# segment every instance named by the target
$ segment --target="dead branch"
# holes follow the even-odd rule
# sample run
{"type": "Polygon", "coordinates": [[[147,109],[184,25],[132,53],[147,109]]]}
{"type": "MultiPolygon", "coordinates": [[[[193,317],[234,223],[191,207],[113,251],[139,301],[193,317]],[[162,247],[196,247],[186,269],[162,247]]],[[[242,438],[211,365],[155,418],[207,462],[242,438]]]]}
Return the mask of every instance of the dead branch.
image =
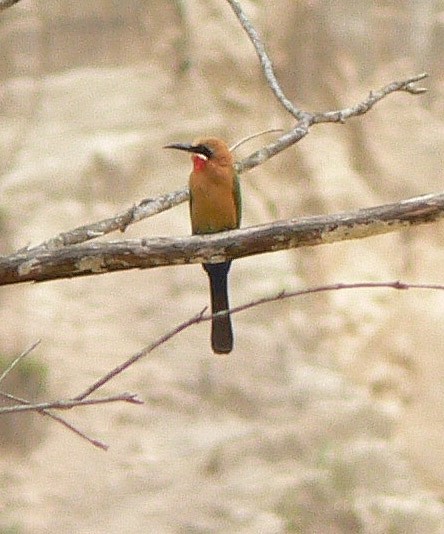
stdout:
{"type": "MultiPolygon", "coordinates": [[[[109,446],[101,441],[91,437],[87,435],[82,431],[58,415],[44,409],[36,409],[35,411],[42,416],[46,416],[59,423],[63,426],[91,444],[103,450],[108,450],[109,446]]],[[[31,405],[31,402],[24,399],[4,392],[0,392],[0,396],[7,399],[15,402],[21,405],[31,405]]]]}
{"type": "MultiPolygon", "coordinates": [[[[206,308],[187,320],[181,323],[107,373],[75,398],[71,399],[32,404],[28,401],[6,393],[0,392],[0,396],[17,402],[17,405],[0,409],[0,415],[8,413],[22,413],[34,410],[42,415],[47,415],[93,445],[104,450],[108,450],[108,445],[100,441],[89,437],[81,431],[57,415],[52,414],[48,409],[66,410],[79,406],[94,405],[121,401],[139,404],[143,403],[135,394],[125,393],[98,399],[88,399],[89,396],[111,380],[178,334],[195,324],[211,320],[213,315],[205,314],[206,308]]],[[[236,314],[263,304],[300,296],[329,291],[385,288],[399,290],[417,289],[430,290],[444,290],[444,286],[437,284],[412,284],[399,281],[391,282],[375,282],[341,283],[314,287],[290,292],[282,291],[272,296],[259,299],[217,314],[215,315],[236,314]]],[[[23,353],[29,354],[32,348],[23,353]]]]}
{"type": "Polygon", "coordinates": [[[428,73],[423,73],[411,77],[406,80],[396,82],[392,82],[376,91],[371,91],[367,97],[359,103],[354,106],[335,111],[314,113],[303,112],[303,118],[299,120],[293,128],[281,136],[275,141],[261,148],[240,162],[236,164],[237,172],[242,173],[262,164],[269,159],[283,151],[298,142],[308,134],[312,126],[323,123],[335,123],[344,124],[348,119],[362,115],[371,110],[376,104],[389,95],[395,92],[403,91],[413,95],[423,94],[426,90],[425,88],[415,87],[415,83],[428,77],[428,73]]]}
{"type": "MultiPolygon", "coordinates": [[[[391,93],[402,91],[415,95],[426,93],[426,88],[415,87],[415,83],[424,79],[428,76],[425,72],[405,80],[391,83],[375,91],[371,91],[367,97],[354,106],[340,110],[321,113],[311,113],[297,108],[285,95],[274,73],[272,62],[258,33],[251,23],[237,0],[226,0],[229,4],[256,50],[266,81],[278,100],[291,115],[295,117],[298,121],[292,129],[282,135],[275,141],[267,145],[236,164],[236,170],[240,174],[264,163],[269,159],[285,150],[305,137],[313,125],[323,123],[343,123],[350,118],[365,114],[376,104],[391,93]]],[[[153,199],[145,199],[118,215],[89,225],[82,226],[60,234],[31,249],[35,252],[39,250],[51,250],[82,243],[100,237],[117,230],[124,231],[129,225],[162,212],[188,200],[189,194],[187,187],[174,192],[165,194],[153,199]]]]}
{"type": "Polygon", "coordinates": [[[53,401],[38,403],[29,403],[5,407],[0,408],[0,415],[11,413],[20,413],[32,411],[38,411],[51,409],[64,410],[75,408],[73,407],[113,403],[116,402],[129,402],[135,404],[144,404],[141,400],[137,398],[137,394],[124,393],[122,394],[95,399],[70,399],[53,401]]]}
{"type": "MultiPolygon", "coordinates": [[[[205,309],[178,325],[121,363],[91,385],[83,392],[72,399],[39,404],[28,408],[18,407],[14,410],[8,409],[0,410],[0,414],[13,411],[29,411],[30,409],[39,410],[48,408],[67,409],[75,406],[97,404],[106,402],[125,401],[140,404],[141,402],[136,395],[127,393],[102,399],[86,399],[93,393],[127,369],[165,343],[180,333],[194,325],[204,322],[211,321],[214,315],[207,314],[205,309]]],[[[261,298],[219,313],[215,315],[236,314],[264,304],[307,295],[330,291],[366,289],[383,289],[406,290],[412,289],[423,290],[444,290],[444,285],[438,284],[432,284],[410,283],[398,281],[390,281],[388,282],[371,282],[341,283],[325,285],[293,291],[282,291],[271,296],[261,298]]]]}
{"type": "Polygon", "coordinates": [[[0,258],[0,286],[31,281],[37,282],[135,269],[145,269],[165,266],[207,262],[212,263],[293,248],[312,246],[368,237],[401,230],[407,227],[439,221],[444,215],[444,193],[424,195],[399,202],[340,214],[285,220],[243,229],[209,235],[172,238],[158,238],[92,243],[62,248],[49,251],[38,249],[25,250],[7,257],[0,258]]]}
{"type": "MultiPolygon", "coordinates": [[[[138,404],[143,403],[133,394],[125,393],[111,397],[107,397],[100,399],[85,399],[86,395],[80,400],[69,399],[42,403],[33,403],[27,400],[0,390],[0,397],[16,403],[16,405],[0,408],[0,415],[7,414],[34,411],[43,416],[46,416],[61,424],[66,428],[95,446],[104,450],[108,450],[108,445],[96,439],[90,437],[82,431],[58,415],[53,414],[49,409],[68,409],[82,405],[91,405],[122,401],[138,404]]],[[[0,375],[0,383],[4,380],[9,373],[27,356],[41,343],[39,339],[12,361],[0,375]]]]}
{"type": "Polygon", "coordinates": [[[174,328],[140,351],[136,353],[121,364],[113,369],[89,387],[82,393],[75,398],[75,400],[82,400],[89,396],[93,392],[97,390],[116,376],[150,353],[155,349],[182,331],[194,324],[211,319],[211,315],[206,317],[204,315],[206,309],[205,307],[202,311],[174,328]]]}
{"type": "Polygon", "coordinates": [[[301,296],[329,291],[333,291],[351,289],[371,289],[382,288],[400,290],[414,289],[433,290],[444,290],[444,285],[434,284],[412,284],[399,281],[391,282],[373,282],[341,283],[319,286],[290,292],[286,291],[282,291],[272,296],[261,298],[216,314],[206,314],[206,308],[199,312],[189,319],[181,323],[156,340],[133,355],[98,380],[73,400],[82,400],[137,362],[151,353],[157,348],[193,325],[209,321],[216,315],[236,314],[264,304],[301,296]]]}
{"type": "MultiPolygon", "coordinates": [[[[274,295],[255,300],[214,315],[236,314],[241,312],[264,304],[301,296],[329,291],[334,291],[350,289],[385,289],[406,290],[410,289],[435,290],[444,290],[444,285],[436,284],[414,284],[397,281],[390,282],[373,282],[341,283],[319,286],[293,291],[282,291],[274,295]]],[[[213,315],[205,313],[206,308],[187,320],[181,323],[130,357],[107,373],[90,386],[83,392],[69,401],[59,401],[60,406],[56,406],[57,402],[50,407],[66,408],[65,403],[91,404],[95,404],[99,402],[83,402],[86,398],[127,369],[165,343],[193,325],[212,320],[213,315]]],[[[139,403],[140,401],[134,396],[130,395],[130,401],[139,403]]]]}
{"type": "MultiPolygon", "coordinates": [[[[384,98],[392,93],[400,91],[406,91],[412,94],[422,94],[426,89],[415,87],[414,83],[427,77],[427,74],[421,74],[402,81],[391,83],[376,91],[371,91],[367,98],[354,106],[340,110],[321,113],[314,113],[303,112],[303,117],[290,131],[286,132],[275,141],[254,152],[246,158],[236,163],[236,169],[239,175],[264,163],[269,159],[290,147],[299,141],[309,133],[310,127],[316,124],[332,122],[337,123],[344,123],[347,119],[367,113],[376,104],[384,98]]],[[[34,247],[25,249],[19,252],[35,253],[45,250],[49,251],[83,243],[103,236],[115,231],[123,232],[130,225],[174,207],[189,199],[189,192],[187,187],[182,189],[153,198],[145,199],[121,213],[109,218],[64,232],[34,247]]]]}
{"type": "MultiPolygon", "coordinates": [[[[293,128],[281,136],[274,142],[267,145],[236,164],[237,172],[240,174],[261,164],[296,143],[309,133],[310,128],[316,124],[332,122],[337,123],[344,123],[347,119],[367,113],[378,102],[393,92],[403,91],[416,95],[424,93],[427,89],[416,87],[415,83],[427,77],[424,73],[399,82],[393,82],[376,91],[372,91],[363,101],[354,106],[340,110],[321,113],[311,113],[297,108],[285,95],[274,73],[273,66],[258,32],[251,23],[237,0],[226,0],[229,4],[255,49],[267,82],[277,99],[291,115],[299,120],[293,128]]],[[[50,251],[82,243],[102,236],[117,230],[124,231],[129,225],[166,210],[188,200],[189,194],[187,187],[177,191],[160,196],[154,199],[145,199],[118,215],[89,225],[82,226],[60,234],[37,246],[19,252],[35,255],[40,251],[50,251]]],[[[19,0],[0,0],[0,10],[15,4],[19,0]]],[[[58,278],[75,275],[62,273],[58,278]]],[[[107,269],[100,269],[100,272],[107,272],[107,269]]]]}
{"type": "Polygon", "coordinates": [[[271,59],[268,55],[264,44],[257,31],[252,24],[243,10],[238,0],[227,0],[227,1],[255,49],[261,65],[267,83],[277,99],[287,111],[297,119],[302,127],[303,124],[310,126],[317,123],[326,122],[344,122],[347,118],[365,113],[378,101],[394,91],[405,91],[413,95],[422,94],[427,91],[425,88],[417,88],[414,83],[427,77],[426,73],[421,74],[413,77],[408,80],[399,82],[393,82],[380,90],[370,93],[369,97],[355,107],[340,111],[323,113],[311,113],[298,108],[287,98],[275,75],[271,59]]]}
{"type": "Polygon", "coordinates": [[[34,247],[22,250],[35,252],[39,250],[52,250],[82,243],[105,235],[115,231],[119,231],[124,232],[128,226],[176,206],[189,199],[188,187],[183,189],[154,198],[144,199],[137,204],[129,208],[122,213],[110,218],[87,225],[82,226],[66,232],[61,233],[54,237],[34,247]]]}
{"type": "Polygon", "coordinates": [[[295,106],[285,95],[275,75],[272,63],[266,51],[264,44],[255,28],[251,23],[237,0],[226,0],[232,9],[253,45],[257,54],[268,85],[269,85],[278,100],[290,114],[299,120],[303,120],[306,113],[295,106]]]}
{"type": "Polygon", "coordinates": [[[258,33],[244,12],[238,0],[227,0],[234,13],[254,47],[260,62],[266,81],[279,103],[298,121],[295,126],[276,141],[264,147],[246,158],[237,165],[238,172],[241,173],[263,163],[267,160],[299,141],[308,134],[311,127],[316,124],[332,122],[343,124],[347,119],[367,113],[375,104],[393,92],[404,91],[414,95],[426,93],[426,88],[417,87],[413,84],[426,78],[429,74],[425,73],[414,76],[406,80],[398,82],[393,82],[376,91],[371,91],[367,98],[356,105],[342,110],[328,112],[312,113],[298,108],[287,98],[274,73],[272,62],[266,51],[265,46],[258,33]]]}

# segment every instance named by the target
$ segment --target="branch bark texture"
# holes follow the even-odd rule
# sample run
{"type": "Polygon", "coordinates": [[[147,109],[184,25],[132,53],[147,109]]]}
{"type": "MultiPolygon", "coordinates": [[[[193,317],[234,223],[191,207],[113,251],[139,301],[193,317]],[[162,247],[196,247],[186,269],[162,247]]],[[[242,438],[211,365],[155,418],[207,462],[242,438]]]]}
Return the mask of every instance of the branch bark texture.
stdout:
{"type": "Polygon", "coordinates": [[[286,220],[243,229],[210,235],[173,238],[159,238],[91,243],[51,250],[31,249],[0,259],[0,286],[31,281],[37,282],[48,280],[98,274],[109,272],[206,262],[214,263],[263,253],[302,247],[333,243],[339,241],[362,238],[396,231],[410,226],[434,222],[444,217],[444,194],[429,194],[396,203],[327,216],[317,216],[286,220]]]}

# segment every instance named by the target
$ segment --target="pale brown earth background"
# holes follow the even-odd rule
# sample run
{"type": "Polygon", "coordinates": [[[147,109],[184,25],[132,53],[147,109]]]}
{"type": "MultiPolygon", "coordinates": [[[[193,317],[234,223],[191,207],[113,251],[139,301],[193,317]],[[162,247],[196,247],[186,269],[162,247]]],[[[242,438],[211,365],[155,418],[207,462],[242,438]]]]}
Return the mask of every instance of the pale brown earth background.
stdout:
{"type": "MultiPolygon", "coordinates": [[[[101,452],[55,423],[37,416],[15,421],[0,450],[0,534],[111,533],[437,533],[444,532],[444,292],[363,290],[320,294],[255,308],[235,316],[236,348],[229,357],[216,357],[210,352],[208,323],[187,330],[109,384],[103,393],[138,392],[145,402],[142,407],[119,404],[78,409],[63,416],[91,435],[110,444],[109,452],[101,452]]],[[[1,251],[5,254],[82,224],[110,216],[140,200],[183,187],[191,165],[186,155],[162,150],[163,144],[215,133],[231,142],[262,129],[293,124],[267,88],[252,47],[224,0],[151,1],[25,0],[0,15],[0,151],[1,251]]],[[[444,83],[444,0],[247,1],[242,4],[265,39],[283,87],[298,104],[310,110],[331,110],[356,103],[372,89],[427,69],[431,74],[428,96],[392,95],[367,114],[344,125],[319,126],[299,145],[243,176],[244,226],[300,215],[335,213],[442,190],[444,83]]],[[[198,265],[3,288],[0,293],[1,354],[12,358],[40,337],[43,341],[32,357],[49,370],[45,400],[72,396],[124,359],[209,303],[206,277],[198,265]]],[[[442,223],[381,237],[309,249],[264,255],[236,261],[230,274],[233,306],[276,292],[335,282],[396,280],[443,283],[444,243],[442,223]]],[[[124,237],[189,234],[186,204],[130,228],[124,237]]],[[[259,139],[237,151],[240,159],[262,143],[259,139]]]]}

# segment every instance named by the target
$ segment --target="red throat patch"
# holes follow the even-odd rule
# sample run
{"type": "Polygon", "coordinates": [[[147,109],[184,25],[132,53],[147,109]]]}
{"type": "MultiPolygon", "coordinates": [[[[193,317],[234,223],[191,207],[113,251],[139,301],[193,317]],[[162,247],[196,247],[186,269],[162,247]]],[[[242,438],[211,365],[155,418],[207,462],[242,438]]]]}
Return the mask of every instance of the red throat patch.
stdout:
{"type": "Polygon", "coordinates": [[[192,158],[194,168],[194,172],[198,172],[203,171],[207,163],[207,160],[202,158],[197,155],[193,155],[192,158]]]}

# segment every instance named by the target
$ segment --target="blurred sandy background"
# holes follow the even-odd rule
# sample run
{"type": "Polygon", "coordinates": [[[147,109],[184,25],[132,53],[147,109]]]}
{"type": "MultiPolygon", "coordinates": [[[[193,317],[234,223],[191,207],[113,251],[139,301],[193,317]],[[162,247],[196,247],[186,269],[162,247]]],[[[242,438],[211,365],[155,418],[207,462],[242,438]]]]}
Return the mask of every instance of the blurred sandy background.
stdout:
{"type": "MultiPolygon", "coordinates": [[[[444,407],[443,292],[381,290],[326,293],[255,308],[234,317],[236,350],[228,357],[216,357],[210,352],[208,323],[189,329],[109,384],[102,393],[139,392],[144,406],[109,405],[75,410],[63,415],[92,436],[111,444],[108,453],[97,450],[60,426],[35,415],[14,424],[0,450],[0,534],[107,533],[428,533],[444,533],[444,407]]],[[[164,144],[214,133],[232,142],[265,128],[292,125],[265,84],[253,48],[224,0],[23,1],[0,15],[0,153],[1,251],[5,254],[68,229],[112,215],[144,198],[175,190],[185,185],[191,165],[186,155],[160,149],[164,144]]],[[[365,116],[342,125],[317,126],[299,145],[243,176],[244,226],[300,215],[334,213],[442,190],[444,79],[444,0],[366,0],[243,2],[243,6],[263,36],[284,88],[297,104],[311,110],[336,109],[357,103],[372,89],[425,70],[431,73],[426,97],[393,94],[365,116]]],[[[11,358],[40,337],[43,341],[33,357],[49,369],[47,399],[74,396],[101,375],[208,303],[207,279],[198,265],[3,288],[0,294],[0,353],[11,358]]],[[[333,282],[382,281],[443,282],[444,241],[441,224],[355,242],[259,256],[234,262],[231,274],[231,303],[237,305],[277,292],[333,282]]],[[[125,236],[183,235],[190,233],[186,204],[130,228],[125,236]]],[[[260,139],[238,150],[239,159],[261,144],[260,139]]]]}

